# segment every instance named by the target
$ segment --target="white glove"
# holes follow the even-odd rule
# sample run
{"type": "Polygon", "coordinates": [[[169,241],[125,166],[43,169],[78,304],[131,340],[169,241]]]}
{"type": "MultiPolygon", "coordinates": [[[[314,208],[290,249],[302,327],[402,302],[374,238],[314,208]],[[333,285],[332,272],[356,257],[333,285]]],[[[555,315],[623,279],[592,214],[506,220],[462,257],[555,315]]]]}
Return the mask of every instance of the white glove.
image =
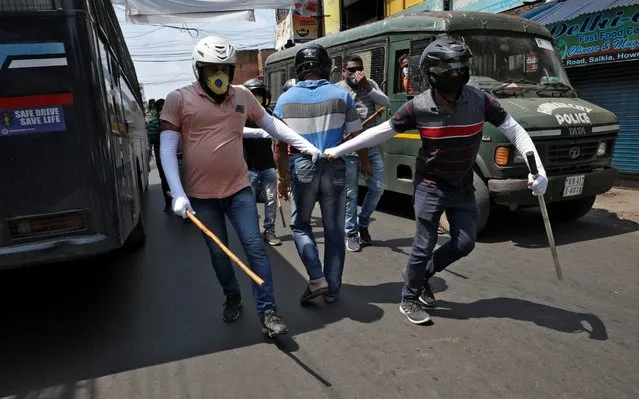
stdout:
{"type": "Polygon", "coordinates": [[[319,158],[323,156],[323,155],[319,149],[315,148],[314,149],[314,150],[309,151],[309,154],[307,155],[311,155],[312,159],[312,162],[315,163],[319,158]]]}
{"type": "Polygon", "coordinates": [[[172,207],[173,211],[176,215],[180,216],[185,219],[187,218],[186,212],[187,210],[194,214],[195,213],[192,207],[188,198],[184,196],[173,197],[172,203],[172,207]]]}
{"type": "Polygon", "coordinates": [[[539,196],[545,194],[548,184],[548,180],[544,172],[540,171],[538,172],[536,180],[530,173],[528,176],[528,186],[532,189],[533,195],[539,196]]]}

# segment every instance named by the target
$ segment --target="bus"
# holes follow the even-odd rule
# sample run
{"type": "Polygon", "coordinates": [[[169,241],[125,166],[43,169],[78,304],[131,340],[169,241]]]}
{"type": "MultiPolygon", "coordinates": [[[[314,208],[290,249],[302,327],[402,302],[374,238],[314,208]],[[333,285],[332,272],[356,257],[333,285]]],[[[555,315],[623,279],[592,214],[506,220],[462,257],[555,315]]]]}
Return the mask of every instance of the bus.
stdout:
{"type": "Polygon", "coordinates": [[[0,2],[0,188],[0,269],[63,261],[97,255],[121,248],[140,248],[144,243],[143,197],[148,188],[150,167],[143,101],[135,70],[110,0],[9,0],[0,2]]]}
{"type": "MultiPolygon", "coordinates": [[[[378,123],[389,118],[404,103],[427,89],[429,84],[420,77],[418,65],[422,52],[431,41],[443,36],[454,37],[464,42],[472,51],[470,84],[493,95],[501,104],[529,133],[535,143],[549,178],[549,185],[545,197],[550,212],[557,218],[570,221],[584,216],[593,206],[596,196],[612,189],[617,171],[611,165],[614,146],[619,130],[619,121],[612,112],[578,98],[554,49],[552,37],[546,26],[516,16],[474,12],[416,12],[392,17],[315,40],[327,49],[333,61],[333,72],[330,79],[334,83],[340,80],[344,60],[352,53],[362,58],[366,75],[376,81],[390,98],[391,107],[378,123]],[[404,86],[400,60],[407,57],[409,61],[409,79],[408,92],[404,86]]],[[[474,171],[474,187],[479,211],[477,231],[481,233],[496,207],[514,209],[539,205],[527,186],[528,169],[523,158],[504,136],[492,125],[486,123],[474,171]]],[[[416,156],[421,143],[418,131],[407,131],[379,145],[385,165],[385,185],[387,191],[411,195],[414,189],[413,180],[416,156]]],[[[265,77],[275,103],[281,93],[282,84],[291,78],[295,78],[294,58],[299,46],[272,53],[267,59],[265,77]]],[[[447,230],[448,222],[443,214],[442,227],[447,230]]]]}

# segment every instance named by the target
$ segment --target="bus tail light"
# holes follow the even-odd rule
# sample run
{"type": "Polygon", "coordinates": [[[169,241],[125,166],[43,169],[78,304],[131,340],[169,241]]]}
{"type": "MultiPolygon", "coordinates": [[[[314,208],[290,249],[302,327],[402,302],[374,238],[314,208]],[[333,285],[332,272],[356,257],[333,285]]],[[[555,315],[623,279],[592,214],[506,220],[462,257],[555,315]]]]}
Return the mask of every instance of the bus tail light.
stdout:
{"type": "Polygon", "coordinates": [[[501,146],[496,148],[495,155],[495,163],[496,165],[504,167],[504,166],[508,166],[510,158],[510,148],[501,146]]]}
{"type": "Polygon", "coordinates": [[[70,212],[57,214],[43,215],[9,220],[9,227],[12,239],[22,239],[48,235],[80,231],[86,229],[86,219],[84,213],[76,211],[70,212]]]}

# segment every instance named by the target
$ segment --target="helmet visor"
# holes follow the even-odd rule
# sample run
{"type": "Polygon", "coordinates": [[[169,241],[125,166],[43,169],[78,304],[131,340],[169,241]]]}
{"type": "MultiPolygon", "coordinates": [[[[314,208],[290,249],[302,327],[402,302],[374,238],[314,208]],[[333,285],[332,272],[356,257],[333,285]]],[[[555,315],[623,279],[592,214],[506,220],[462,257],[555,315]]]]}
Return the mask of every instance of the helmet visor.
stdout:
{"type": "Polygon", "coordinates": [[[449,62],[440,62],[432,66],[430,66],[429,71],[430,72],[437,75],[451,74],[454,70],[461,74],[463,69],[469,69],[469,60],[457,60],[449,62]]]}

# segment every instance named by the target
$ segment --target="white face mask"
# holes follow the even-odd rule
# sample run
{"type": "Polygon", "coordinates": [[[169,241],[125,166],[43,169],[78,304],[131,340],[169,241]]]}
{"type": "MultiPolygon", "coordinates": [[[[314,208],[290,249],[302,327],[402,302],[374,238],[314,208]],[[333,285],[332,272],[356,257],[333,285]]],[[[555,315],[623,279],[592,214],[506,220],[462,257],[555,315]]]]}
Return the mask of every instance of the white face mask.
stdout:
{"type": "Polygon", "coordinates": [[[403,67],[402,71],[403,71],[404,76],[408,76],[409,72],[409,68],[407,67],[403,67]]]}

